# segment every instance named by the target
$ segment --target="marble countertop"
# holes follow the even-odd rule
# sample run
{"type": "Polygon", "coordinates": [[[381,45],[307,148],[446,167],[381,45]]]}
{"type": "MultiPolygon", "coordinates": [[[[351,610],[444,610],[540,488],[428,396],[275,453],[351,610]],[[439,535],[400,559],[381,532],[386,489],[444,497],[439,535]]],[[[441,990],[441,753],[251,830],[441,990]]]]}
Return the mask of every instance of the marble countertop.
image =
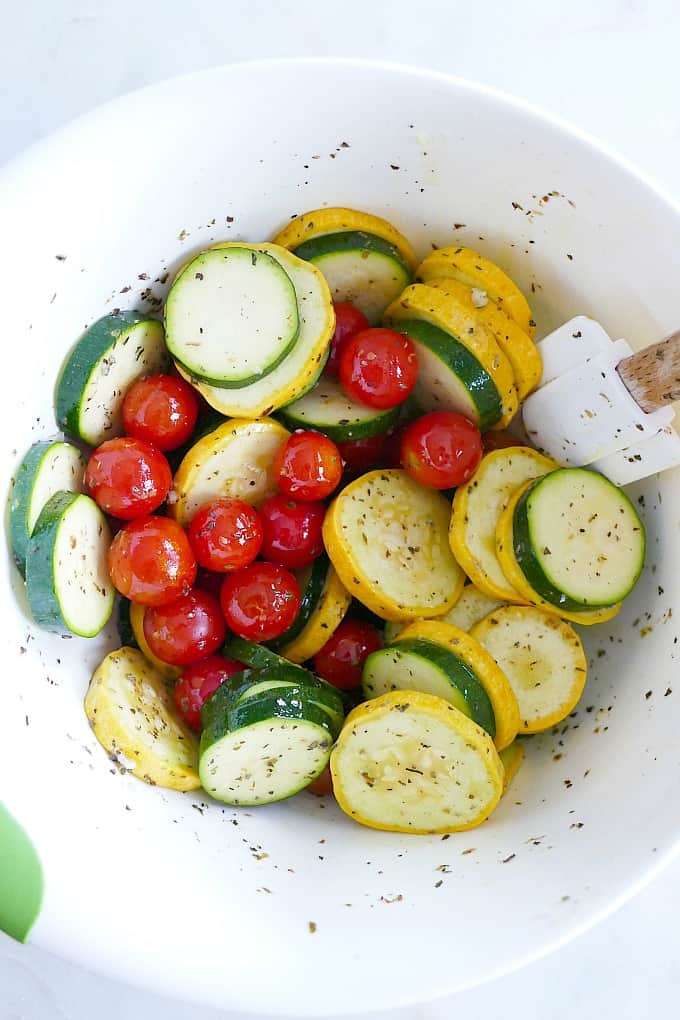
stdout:
{"type": "MultiPolygon", "coordinates": [[[[204,0],[195,6],[178,0],[118,0],[114,5],[103,0],[29,0],[3,8],[2,59],[0,63],[0,162],[69,119],[116,95],[182,72],[227,62],[273,56],[334,55],[379,58],[438,69],[496,86],[569,119],[631,159],[680,201],[680,105],[678,101],[677,55],[680,42],[680,5],[674,0],[545,0],[487,0],[486,4],[464,5],[454,0],[435,0],[416,8],[405,0],[329,0],[322,6],[315,0],[204,0]]],[[[558,1020],[609,1012],[624,1020],[673,1012],[680,995],[680,941],[676,905],[680,900],[680,860],[614,916],[552,956],[486,986],[428,1006],[377,1015],[394,1020],[443,1020],[459,1010],[470,1020],[500,1014],[507,1020],[543,1015],[558,1020]]],[[[89,974],[31,947],[23,947],[0,935],[0,1020],[117,1020],[120,1016],[150,1020],[246,1019],[162,999],[89,974]]]]}

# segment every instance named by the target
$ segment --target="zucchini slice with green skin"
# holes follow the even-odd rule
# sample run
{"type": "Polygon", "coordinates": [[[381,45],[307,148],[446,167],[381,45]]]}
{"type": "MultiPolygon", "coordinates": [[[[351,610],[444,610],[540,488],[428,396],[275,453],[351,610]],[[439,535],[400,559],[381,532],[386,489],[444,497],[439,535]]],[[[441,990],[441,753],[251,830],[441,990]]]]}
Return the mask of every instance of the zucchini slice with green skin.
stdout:
{"type": "Polygon", "coordinates": [[[322,432],[335,442],[343,442],[370,437],[386,431],[394,425],[400,415],[400,406],[382,411],[351,400],[336,380],[323,377],[315,387],[299,399],[281,410],[279,416],[290,429],[309,429],[322,432]]]}
{"type": "Polygon", "coordinates": [[[132,625],[130,615],[131,607],[132,603],[125,597],[119,596],[117,616],[117,630],[122,647],[127,647],[139,649],[139,645],[136,638],[132,625]]]}
{"type": "Polygon", "coordinates": [[[362,673],[362,687],[367,700],[395,690],[412,690],[434,695],[448,701],[479,725],[493,738],[496,732],[495,716],[488,696],[481,682],[470,666],[452,651],[425,639],[413,638],[373,652],[367,657],[362,673]]]}
{"type": "Polygon", "coordinates": [[[331,722],[327,713],[306,698],[260,697],[232,707],[227,693],[220,687],[204,706],[202,712],[203,731],[201,737],[199,756],[199,773],[203,787],[214,798],[227,804],[252,806],[278,801],[291,796],[303,789],[321,773],[328,762],[333,740],[331,722]]]}
{"type": "Polygon", "coordinates": [[[267,669],[271,667],[284,669],[290,668],[306,675],[308,671],[290,661],[263,645],[234,635],[229,638],[224,647],[225,656],[244,663],[255,670],[267,669]]]}
{"type": "Polygon", "coordinates": [[[350,606],[352,598],[346,589],[332,564],[328,569],[320,595],[305,625],[296,638],[281,646],[282,653],[293,662],[301,663],[313,658],[329,639],[342,621],[350,606]]]}
{"type": "Polygon", "coordinates": [[[292,702],[310,703],[326,713],[333,737],[337,737],[342,727],[345,716],[344,706],[341,697],[323,686],[305,683],[295,684],[283,679],[266,679],[262,674],[249,684],[244,684],[242,689],[232,702],[232,709],[245,703],[257,705],[265,701],[281,699],[286,705],[292,702]]]}
{"type": "Polygon", "coordinates": [[[499,752],[499,756],[503,765],[504,770],[503,781],[503,793],[504,795],[518,772],[524,758],[524,747],[522,741],[516,739],[513,743],[499,752]]]}
{"type": "Polygon", "coordinates": [[[308,567],[301,571],[297,572],[296,576],[301,594],[300,606],[297,616],[287,631],[277,639],[269,642],[269,646],[275,650],[283,648],[295,640],[305,628],[320,601],[330,568],[328,557],[322,554],[308,567]]]}
{"type": "Polygon", "coordinates": [[[74,348],[64,364],[56,388],[56,416],[61,428],[94,446],[123,433],[121,410],[125,394],[132,384],[142,377],[162,372],[169,362],[162,323],[133,311],[123,311],[105,316],[92,325],[74,348]]]}
{"type": "Polygon", "coordinates": [[[585,609],[608,607],[623,600],[633,589],[643,568],[645,556],[645,528],[628,496],[600,474],[581,468],[561,468],[546,475],[531,484],[518,500],[513,516],[513,544],[515,557],[530,585],[543,599],[560,608],[575,612],[585,609]]]}
{"type": "Polygon", "coordinates": [[[219,388],[242,388],[267,376],[287,357],[297,340],[300,327],[296,292],[292,281],[278,260],[265,250],[235,245],[203,251],[183,268],[172,284],[165,306],[166,343],[172,356],[197,378],[219,388]]]}
{"type": "Polygon", "coordinates": [[[383,239],[365,231],[342,231],[316,237],[303,243],[293,250],[297,256],[313,263],[325,276],[335,302],[349,302],[362,311],[371,325],[378,324],[385,309],[411,281],[411,275],[397,248],[383,239]]]}
{"type": "Polygon", "coordinates": [[[29,543],[26,562],[26,578],[28,602],[35,622],[44,629],[60,632],[69,631],[81,637],[95,637],[108,622],[113,610],[115,593],[107,568],[107,555],[111,540],[110,528],[103,513],[88,495],[58,491],[47,502],[41,512],[29,543]]]}
{"type": "Polygon", "coordinates": [[[20,571],[24,576],[27,550],[30,538],[42,508],[55,492],[82,492],[86,462],[81,452],[71,443],[42,441],[33,445],[24,457],[16,473],[9,509],[9,534],[15,561],[20,571]]]}
{"type": "Polygon", "coordinates": [[[331,769],[334,794],[341,809],[357,822],[381,830],[424,834],[460,831],[472,828],[484,821],[498,804],[503,788],[503,766],[488,734],[451,704],[433,695],[412,691],[396,691],[362,704],[349,715],[331,755],[331,769]]]}

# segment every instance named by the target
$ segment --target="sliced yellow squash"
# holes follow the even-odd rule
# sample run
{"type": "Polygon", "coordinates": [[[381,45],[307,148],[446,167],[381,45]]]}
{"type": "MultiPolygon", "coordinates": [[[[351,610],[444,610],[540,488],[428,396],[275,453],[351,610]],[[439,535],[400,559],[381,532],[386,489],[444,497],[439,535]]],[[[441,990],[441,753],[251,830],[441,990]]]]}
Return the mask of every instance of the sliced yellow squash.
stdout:
{"type": "Polygon", "coordinates": [[[349,714],[331,755],[331,769],[334,794],[342,810],[357,822],[375,829],[416,834],[456,832],[473,828],[486,819],[499,802],[503,785],[503,767],[491,740],[483,730],[452,705],[433,695],[397,690],[360,705],[349,714]]]}
{"type": "Polygon", "coordinates": [[[498,753],[504,768],[503,785],[503,793],[504,795],[518,771],[524,758],[524,746],[520,740],[516,740],[511,744],[498,753]]]}
{"type": "MultiPolygon", "coordinates": [[[[479,318],[476,308],[466,309],[460,302],[443,291],[423,284],[413,284],[406,288],[398,299],[387,308],[384,318],[386,324],[398,327],[400,323],[415,319],[428,323],[454,337],[476,360],[492,380],[501,402],[501,416],[492,427],[504,429],[518,411],[519,403],[514,374],[509,360],[502,351],[490,326],[479,318]]],[[[416,384],[416,401],[422,396],[416,384]]]]}
{"type": "Polygon", "coordinates": [[[339,207],[333,207],[314,210],[302,214],[289,222],[274,238],[274,243],[293,251],[306,241],[332,233],[355,231],[365,232],[380,238],[397,249],[404,263],[413,272],[418,261],[409,242],[397,229],[384,219],[361,211],[339,207]]]}
{"type": "Polygon", "coordinates": [[[489,596],[505,602],[527,602],[526,598],[509,584],[496,555],[496,528],[501,514],[514,491],[526,482],[545,474],[559,465],[529,447],[517,446],[492,451],[483,458],[473,477],[457,489],[454,497],[450,528],[450,542],[455,557],[467,575],[480,590],[489,596]]]}
{"type": "Polygon", "coordinates": [[[519,731],[520,719],[517,699],[508,679],[493,658],[474,637],[448,624],[442,623],[438,620],[425,620],[406,627],[396,638],[395,642],[422,638],[450,650],[467,664],[475,674],[487,693],[494,712],[496,727],[494,743],[498,750],[505,748],[513,741],[519,731]]]}
{"type": "Polygon", "coordinates": [[[281,655],[290,661],[300,664],[313,657],[329,639],[342,621],[350,606],[352,597],[342,583],[333,567],[329,566],[325,583],[320,598],[303,630],[292,642],[281,649],[281,655]]]}
{"type": "Polygon", "coordinates": [[[532,337],[535,329],[530,307],[524,295],[511,278],[493,262],[472,249],[461,247],[451,246],[434,251],[424,259],[416,271],[416,279],[426,282],[436,277],[449,277],[486,294],[510,316],[525,333],[532,337]]]}
{"type": "Polygon", "coordinates": [[[171,494],[168,499],[168,514],[184,527],[189,524],[196,510],[205,503],[220,497],[238,498],[257,506],[276,492],[277,486],[273,465],[274,456],[289,437],[288,430],[272,419],[236,419],[226,422],[200,440],[187,452],[175,474],[171,494]]]}
{"type": "Polygon", "coordinates": [[[182,674],[182,668],[164,662],[155,656],[148,644],[144,631],[144,618],[146,607],[137,603],[130,603],[129,611],[130,623],[135,639],[144,657],[164,678],[168,683],[174,683],[182,674]]]}
{"type": "Polygon", "coordinates": [[[439,615],[455,604],[462,589],[464,577],[450,550],[447,534],[450,511],[447,501],[440,493],[420,486],[405,471],[393,469],[367,473],[346,486],[331,504],[324,521],[323,536],[327,552],[344,587],[374,612],[386,620],[403,621],[439,615]]]}
{"type": "Polygon", "coordinates": [[[542,360],[537,348],[530,336],[498,305],[483,294],[479,294],[470,287],[452,278],[434,278],[426,282],[428,286],[442,291],[459,302],[461,306],[473,314],[490,327],[501,350],[507,356],[512,368],[520,402],[538,385],[542,374],[542,360]]]}
{"type": "Polygon", "coordinates": [[[200,786],[197,768],[198,745],[195,736],[176,715],[173,700],[163,678],[138,650],[124,647],[107,655],[92,676],[85,700],[85,710],[96,738],[119,766],[147,783],[181,791],[197,790],[200,786]]]}
{"type": "Polygon", "coordinates": [[[505,673],[517,697],[520,715],[520,732],[529,734],[543,731],[562,721],[574,708],[581,696],[586,682],[587,668],[586,658],[580,638],[568,623],[556,616],[532,606],[506,606],[490,614],[473,628],[471,635],[484,646],[505,673]]]}
{"type": "Polygon", "coordinates": [[[513,530],[513,517],[516,505],[531,481],[527,482],[516,490],[510,498],[506,507],[499,517],[496,532],[496,553],[502,570],[508,582],[527,604],[536,606],[551,614],[580,625],[589,626],[610,621],[617,615],[622,606],[621,602],[609,607],[573,612],[561,609],[543,599],[530,585],[514,555],[513,530]]]}
{"type": "Polygon", "coordinates": [[[470,632],[474,624],[501,606],[503,601],[488,595],[473,584],[467,584],[463,589],[460,599],[456,605],[439,619],[456,627],[465,632],[470,632]]]}

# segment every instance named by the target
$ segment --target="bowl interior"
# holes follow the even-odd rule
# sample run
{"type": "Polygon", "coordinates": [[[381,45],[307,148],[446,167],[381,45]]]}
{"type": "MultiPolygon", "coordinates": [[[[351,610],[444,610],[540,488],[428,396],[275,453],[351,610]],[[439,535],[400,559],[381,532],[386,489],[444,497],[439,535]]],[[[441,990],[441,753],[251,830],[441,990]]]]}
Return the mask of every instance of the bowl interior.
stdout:
{"type": "MultiPolygon", "coordinates": [[[[119,774],[93,738],[81,707],[89,673],[116,638],[112,630],[90,642],[41,634],[31,623],[13,570],[2,561],[5,667],[1,752],[3,801],[36,846],[44,870],[45,899],[31,938],[86,965],[173,994],[234,1008],[309,1014],[363,1010],[424,999],[484,980],[554,946],[621,901],[672,850],[679,824],[669,807],[680,795],[678,653],[677,632],[680,478],[676,472],[632,487],[649,531],[648,562],[637,589],[614,623],[583,632],[591,664],[588,685],[579,709],[556,732],[528,740],[526,762],[493,820],[473,832],[446,837],[406,837],[369,831],[351,823],[331,804],[307,795],[267,809],[233,811],[199,796],[173,795],[119,774]]],[[[30,442],[53,435],[52,390],[63,355],[87,324],[116,307],[156,310],[166,293],[168,275],[188,254],[222,238],[266,240],[292,216],[324,204],[369,209],[393,221],[424,255],[431,247],[461,242],[494,257],[520,282],[535,310],[539,336],[574,313],[588,313],[635,345],[657,340],[677,326],[677,281],[680,270],[680,216],[638,177],[574,133],[494,94],[441,76],[349,62],[310,62],[243,65],[172,81],[105,107],[31,150],[0,177],[0,221],[3,225],[6,368],[0,379],[3,424],[2,471],[7,480],[30,442]]]]}

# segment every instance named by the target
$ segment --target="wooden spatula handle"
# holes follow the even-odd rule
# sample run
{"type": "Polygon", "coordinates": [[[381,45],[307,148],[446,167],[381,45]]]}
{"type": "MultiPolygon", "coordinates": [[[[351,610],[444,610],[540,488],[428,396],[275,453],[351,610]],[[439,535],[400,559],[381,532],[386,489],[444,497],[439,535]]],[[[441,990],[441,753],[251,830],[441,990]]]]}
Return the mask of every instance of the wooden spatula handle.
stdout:
{"type": "Polygon", "coordinates": [[[643,411],[650,413],[680,399],[680,330],[659,343],[648,347],[622,360],[617,366],[617,371],[624,384],[643,411]]]}

